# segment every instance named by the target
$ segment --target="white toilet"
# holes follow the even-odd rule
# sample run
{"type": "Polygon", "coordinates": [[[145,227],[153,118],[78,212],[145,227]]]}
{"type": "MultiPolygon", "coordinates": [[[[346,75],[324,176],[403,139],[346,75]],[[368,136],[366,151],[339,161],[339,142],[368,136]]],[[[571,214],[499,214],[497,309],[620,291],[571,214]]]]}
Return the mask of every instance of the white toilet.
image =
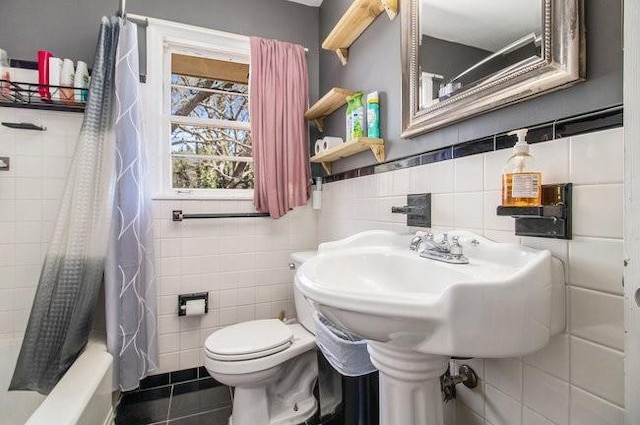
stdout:
{"type": "MultiPolygon", "coordinates": [[[[317,409],[317,401],[313,394],[314,385],[318,375],[317,359],[315,349],[315,331],[312,307],[294,286],[294,296],[299,324],[286,324],[276,319],[250,321],[229,326],[210,335],[205,342],[205,366],[211,376],[221,383],[235,388],[232,415],[229,420],[229,425],[297,425],[310,418],[317,409]]],[[[316,254],[315,251],[293,253],[291,257],[297,269],[302,262],[316,254]]]]}

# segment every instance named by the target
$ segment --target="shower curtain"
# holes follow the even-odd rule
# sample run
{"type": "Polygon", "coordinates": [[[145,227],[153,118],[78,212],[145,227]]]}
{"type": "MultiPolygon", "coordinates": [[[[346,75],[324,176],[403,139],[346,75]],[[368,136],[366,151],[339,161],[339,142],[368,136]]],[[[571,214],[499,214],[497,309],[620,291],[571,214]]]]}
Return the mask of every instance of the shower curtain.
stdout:
{"type": "Polygon", "coordinates": [[[103,280],[105,284],[107,339],[109,351],[114,357],[114,387],[125,390],[137,387],[139,380],[157,366],[156,303],[149,207],[145,186],[146,176],[146,157],[138,81],[137,29],[135,25],[114,17],[102,19],[85,116],[70,170],[53,237],[45,259],[21,350],[11,383],[10,390],[34,390],[47,395],[76,359],[88,340],[94,311],[103,280]]]}
{"type": "Polygon", "coordinates": [[[116,183],[113,222],[105,272],[105,281],[107,340],[109,352],[114,356],[114,388],[125,391],[137,388],[140,380],[157,367],[156,296],[152,249],[153,245],[150,208],[150,199],[146,190],[147,174],[147,160],[139,84],[139,69],[136,25],[122,21],[118,43],[115,76],[116,183]]]}
{"type": "Polygon", "coordinates": [[[11,390],[34,390],[47,395],[74,361],[86,343],[91,327],[92,317],[102,282],[113,201],[113,166],[114,162],[112,109],[115,55],[119,26],[116,18],[102,18],[97,50],[95,55],[91,87],[83,123],[62,200],[53,236],[44,262],[21,349],[10,387],[11,390]]]}

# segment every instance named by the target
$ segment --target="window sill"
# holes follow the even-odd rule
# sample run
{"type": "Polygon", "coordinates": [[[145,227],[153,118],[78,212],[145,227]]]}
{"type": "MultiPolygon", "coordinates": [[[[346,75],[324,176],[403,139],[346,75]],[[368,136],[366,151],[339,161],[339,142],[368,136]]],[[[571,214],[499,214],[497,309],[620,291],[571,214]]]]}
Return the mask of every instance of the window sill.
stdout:
{"type": "Polygon", "coordinates": [[[254,196],[253,190],[221,190],[220,192],[214,193],[201,191],[203,192],[198,191],[190,193],[169,193],[159,194],[152,197],[152,200],[161,200],[178,201],[182,200],[205,201],[209,200],[212,201],[236,201],[241,200],[252,201],[254,196]]]}

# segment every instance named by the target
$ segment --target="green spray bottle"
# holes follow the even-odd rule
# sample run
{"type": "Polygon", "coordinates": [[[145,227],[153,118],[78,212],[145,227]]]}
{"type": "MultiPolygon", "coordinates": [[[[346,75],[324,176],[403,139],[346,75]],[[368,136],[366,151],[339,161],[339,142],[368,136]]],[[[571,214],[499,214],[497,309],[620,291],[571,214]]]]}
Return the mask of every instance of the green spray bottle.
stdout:
{"type": "Polygon", "coordinates": [[[364,137],[365,117],[365,109],[362,103],[362,99],[363,93],[357,91],[349,100],[349,102],[352,103],[352,126],[351,139],[359,138],[360,137],[364,137]]]}
{"type": "Polygon", "coordinates": [[[346,98],[347,102],[347,107],[345,115],[346,121],[345,137],[345,141],[348,141],[352,139],[353,123],[353,105],[351,96],[346,98]]]}

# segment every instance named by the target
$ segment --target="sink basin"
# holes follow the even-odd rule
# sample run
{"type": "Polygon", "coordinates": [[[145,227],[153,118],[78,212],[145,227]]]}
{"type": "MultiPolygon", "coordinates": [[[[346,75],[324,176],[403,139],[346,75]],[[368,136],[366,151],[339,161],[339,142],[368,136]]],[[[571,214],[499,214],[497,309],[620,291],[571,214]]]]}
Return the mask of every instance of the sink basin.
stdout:
{"type": "Polygon", "coordinates": [[[496,243],[473,233],[462,231],[449,232],[449,238],[457,237],[469,262],[465,264],[451,264],[421,257],[418,252],[409,249],[413,236],[384,231],[368,231],[343,240],[320,245],[317,255],[303,264],[296,273],[295,284],[316,309],[334,324],[367,340],[367,347],[372,363],[379,369],[380,385],[380,425],[443,425],[440,377],[447,370],[451,356],[462,357],[516,357],[534,352],[545,346],[552,335],[563,331],[565,324],[565,301],[564,272],[562,264],[546,250],[536,250],[516,244],[496,243]]]}
{"type": "Polygon", "coordinates": [[[457,235],[470,264],[450,264],[420,257],[417,252],[408,250],[412,236],[385,231],[368,231],[343,240],[320,245],[317,256],[302,265],[295,277],[297,287],[325,317],[337,325],[368,340],[422,353],[462,357],[516,357],[534,352],[545,346],[551,336],[564,330],[564,276],[562,264],[546,250],[537,250],[516,244],[497,243],[467,231],[450,231],[449,238],[457,235]]]}

